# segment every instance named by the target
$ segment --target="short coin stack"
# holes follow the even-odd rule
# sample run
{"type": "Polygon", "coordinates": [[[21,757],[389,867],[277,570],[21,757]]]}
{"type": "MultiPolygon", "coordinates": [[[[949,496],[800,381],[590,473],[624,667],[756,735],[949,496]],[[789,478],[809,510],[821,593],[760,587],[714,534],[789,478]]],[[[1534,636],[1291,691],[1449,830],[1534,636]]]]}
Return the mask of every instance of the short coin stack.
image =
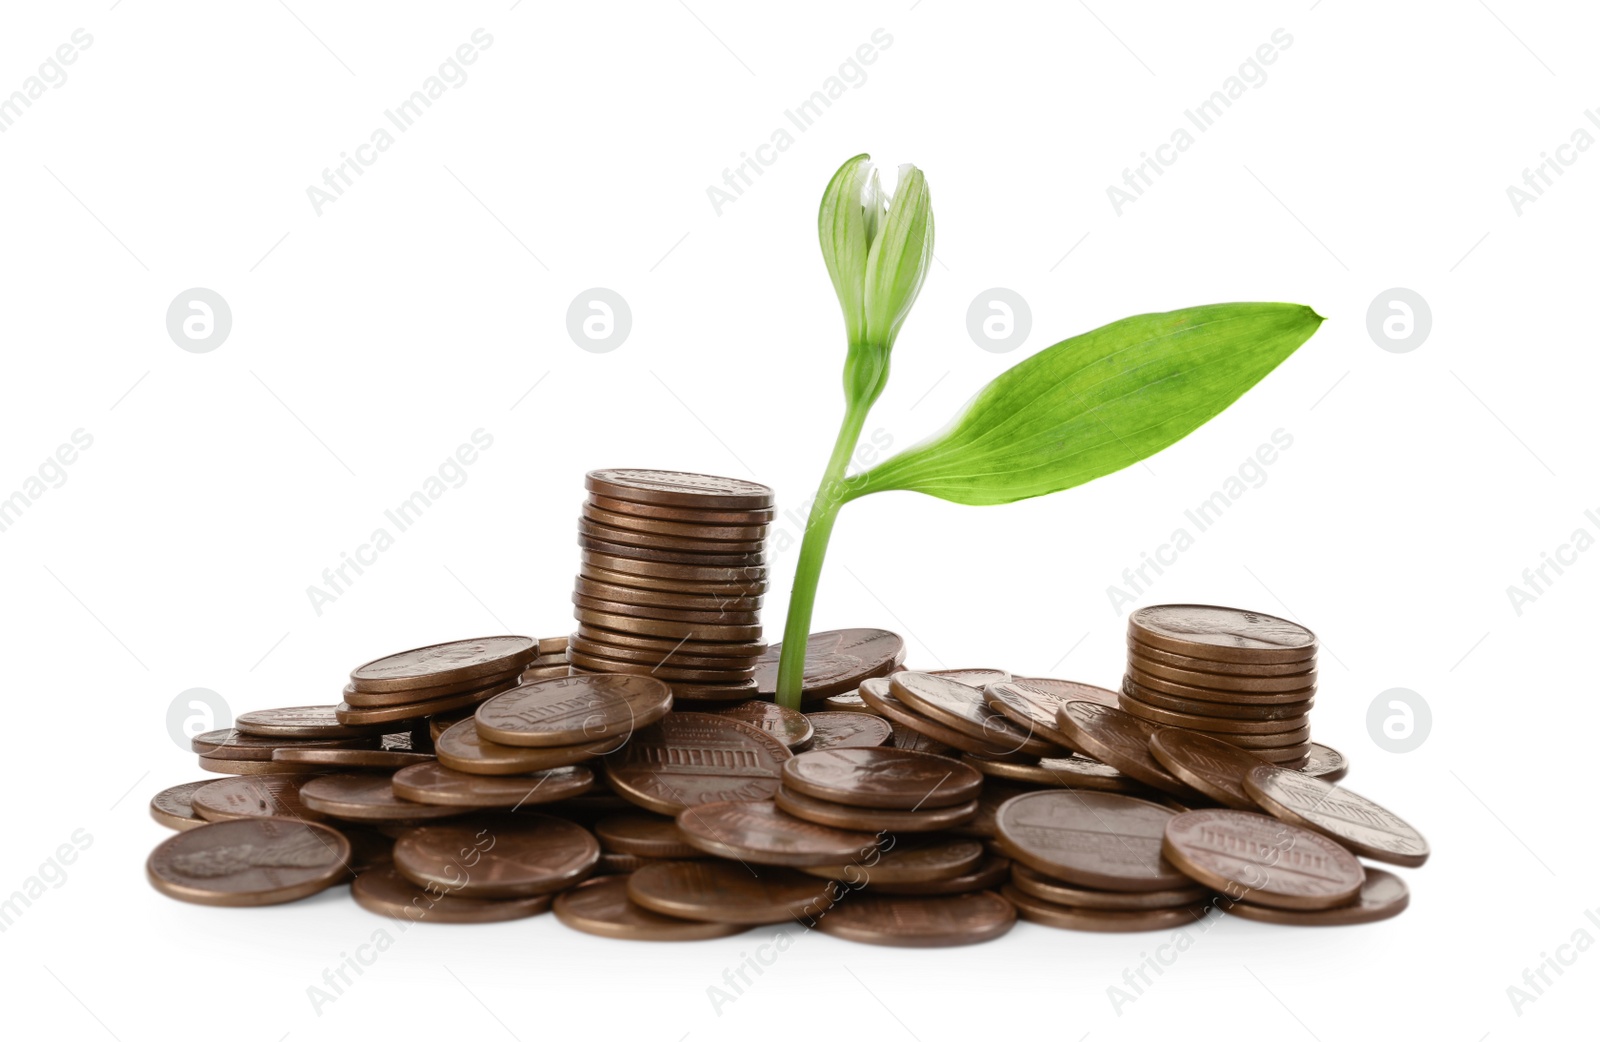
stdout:
{"type": "Polygon", "coordinates": [[[1119,699],[1121,710],[1158,727],[1178,727],[1207,734],[1273,762],[1299,767],[1311,752],[1310,713],[1317,685],[1317,637],[1302,625],[1261,613],[1207,605],[1160,605],[1139,609],[1129,619],[1127,666],[1119,699]]]}
{"type": "Polygon", "coordinates": [[[338,723],[351,727],[388,726],[422,720],[432,715],[470,708],[517,685],[521,674],[539,655],[538,641],[522,636],[498,636],[434,645],[402,652],[365,663],[354,670],[335,713],[338,723]]]}
{"type": "Polygon", "coordinates": [[[650,674],[668,682],[677,698],[702,701],[746,699],[756,693],[755,668],[764,649],[759,609],[768,584],[764,543],[774,512],[772,490],[766,486],[730,478],[666,471],[614,469],[589,472],[579,528],[581,565],[572,596],[577,626],[566,651],[573,672],[650,674]]]}

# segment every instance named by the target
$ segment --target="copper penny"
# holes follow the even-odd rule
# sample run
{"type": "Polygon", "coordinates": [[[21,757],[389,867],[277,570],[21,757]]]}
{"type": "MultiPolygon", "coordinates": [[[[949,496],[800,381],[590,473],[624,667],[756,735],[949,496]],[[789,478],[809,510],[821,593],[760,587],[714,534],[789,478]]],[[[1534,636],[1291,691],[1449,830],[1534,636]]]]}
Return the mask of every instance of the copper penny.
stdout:
{"type": "Polygon", "coordinates": [[[1082,887],[1056,880],[1018,863],[1011,867],[1009,880],[1016,889],[1038,900],[1058,905],[1106,910],[1125,911],[1195,906],[1207,900],[1212,892],[1196,883],[1170,890],[1152,891],[1109,891],[1082,887]]]}
{"type": "Polygon", "coordinates": [[[485,697],[515,685],[521,673],[529,667],[488,677],[476,677],[467,681],[430,687],[395,691],[365,692],[356,689],[353,684],[347,684],[342,691],[343,705],[356,709],[378,709],[432,702],[470,693],[479,694],[485,697]]]}
{"type": "Polygon", "coordinates": [[[342,703],[335,709],[338,719],[357,725],[378,724],[402,725],[434,715],[476,706],[499,693],[515,686],[518,681],[515,677],[494,686],[417,703],[409,703],[385,707],[361,708],[342,703]]]}
{"type": "Polygon", "coordinates": [[[1162,891],[1188,887],[1191,881],[1162,855],[1163,831],[1176,812],[1152,802],[1124,795],[1067,789],[1035,791],[1016,797],[1001,806],[996,817],[998,840],[1013,859],[1049,877],[1096,889],[1123,891],[1162,891]]]}
{"type": "Polygon", "coordinates": [[[352,895],[358,905],[372,912],[409,923],[479,923],[500,922],[530,917],[549,910],[554,898],[550,893],[510,899],[482,899],[460,896],[448,892],[419,887],[404,876],[390,863],[362,872],[352,884],[352,895]]]}
{"type": "Polygon", "coordinates": [[[206,821],[224,821],[247,817],[279,817],[321,819],[323,815],[306,807],[299,798],[299,788],[314,775],[289,775],[281,776],[224,778],[210,782],[191,795],[191,805],[195,814],[206,821]]]}
{"type": "MultiPolygon", "coordinates": [[[[858,689],[866,704],[896,725],[913,731],[941,745],[995,758],[1008,759],[1031,759],[1024,753],[1020,753],[1011,747],[977,739],[914,711],[899,700],[892,692],[890,679],[885,678],[864,680],[858,689]]],[[[896,746],[904,748],[897,731],[896,746]]]]}
{"type": "Polygon", "coordinates": [[[147,861],[147,875],[153,887],[170,897],[198,904],[222,906],[257,906],[282,903],[307,897],[348,878],[345,866],[352,850],[349,841],[337,831],[322,825],[282,818],[246,818],[212,823],[175,834],[156,847],[147,861]]]}
{"type": "Polygon", "coordinates": [[[1037,786],[1086,789],[1133,794],[1148,794],[1149,787],[1105,764],[1078,754],[1044,758],[1034,763],[1010,763],[967,754],[962,757],[963,761],[988,777],[1005,779],[1037,786]]]}
{"type": "Polygon", "coordinates": [[[654,859],[628,854],[619,854],[603,850],[594,872],[595,876],[620,874],[626,876],[651,863],[654,859]]]}
{"type": "Polygon", "coordinates": [[[591,502],[582,506],[581,515],[585,520],[608,529],[639,533],[666,540],[675,545],[686,543],[693,545],[698,541],[706,541],[761,544],[764,540],[768,526],[762,523],[745,525],[649,518],[623,512],[614,512],[591,502]]]}
{"type": "Polygon", "coordinates": [[[1035,736],[988,706],[981,689],[948,677],[902,670],[888,678],[893,695],[912,710],[946,725],[970,738],[1014,752],[1035,756],[1049,756],[1060,750],[1056,744],[1035,736]]]}
{"type": "Polygon", "coordinates": [[[1368,799],[1331,782],[1272,765],[1264,764],[1252,768],[1243,778],[1243,787],[1260,807],[1277,818],[1330,837],[1357,854],[1377,861],[1418,868],[1428,860],[1430,849],[1426,840],[1414,827],[1385,808],[1368,799]]]}
{"type": "Polygon", "coordinates": [[[1277,720],[1306,715],[1314,705],[1314,697],[1298,702],[1248,704],[1198,701],[1179,696],[1174,696],[1142,687],[1134,688],[1130,681],[1129,690],[1137,693],[1118,697],[1134,697],[1142,705],[1175,712],[1189,714],[1206,719],[1263,720],[1277,720]]]}
{"type": "Polygon", "coordinates": [[[1308,725],[1304,712],[1280,719],[1262,720],[1210,717],[1158,708],[1147,704],[1125,693],[1121,699],[1120,708],[1129,714],[1161,727],[1189,728],[1208,732],[1244,735],[1272,735],[1300,729],[1308,725]]]}
{"type": "Polygon", "coordinates": [[[603,613],[627,618],[675,622],[741,626],[760,625],[760,610],[738,611],[720,607],[707,610],[698,610],[652,605],[637,605],[589,597],[575,592],[571,597],[572,603],[581,611],[603,613]]]}
{"type": "Polygon", "coordinates": [[[732,668],[742,668],[752,665],[766,645],[758,640],[717,640],[657,637],[633,632],[623,632],[590,626],[580,621],[575,636],[593,644],[601,644],[626,650],[655,653],[658,661],[672,661],[680,657],[719,658],[732,668]]]}
{"type": "Polygon", "coordinates": [[[1152,606],[1136,610],[1129,617],[1129,635],[1147,645],[1177,653],[1234,662],[1278,662],[1308,658],[1316,652],[1316,636],[1301,625],[1268,614],[1218,606],[1177,604],[1152,606]]]}
{"type": "Polygon", "coordinates": [[[989,668],[953,668],[951,669],[921,670],[917,671],[932,676],[942,677],[980,690],[991,683],[1010,682],[1013,678],[1008,671],[989,668]]]}
{"type": "Polygon", "coordinates": [[[896,883],[873,880],[867,886],[868,894],[891,895],[919,895],[928,896],[966,893],[997,888],[1010,877],[1011,863],[1006,857],[987,853],[978,864],[959,875],[943,879],[896,883]]]}
{"type": "Polygon", "coordinates": [[[540,658],[559,654],[565,650],[567,641],[566,636],[557,636],[553,637],[540,638],[537,643],[537,653],[540,658]]]}
{"type": "Polygon", "coordinates": [[[308,781],[300,787],[299,796],[302,803],[313,811],[343,820],[362,822],[407,822],[454,816],[463,812],[460,808],[412,803],[395,796],[390,777],[384,775],[351,773],[319,776],[308,781]]]}
{"type": "Polygon", "coordinates": [[[841,901],[816,923],[821,932],[855,942],[900,947],[940,947],[980,943],[1001,937],[1014,926],[1017,913],[1012,904],[991,890],[942,896],[876,896],[864,893],[841,901]]]}
{"type": "Polygon", "coordinates": [[[702,804],[685,808],[675,819],[686,840],[697,849],[719,857],[756,863],[797,867],[844,864],[875,853],[880,838],[872,834],[817,825],[783,813],[769,800],[755,802],[737,801],[702,804]]]}
{"type": "Polygon", "coordinates": [[[538,654],[537,641],[523,636],[495,636],[456,641],[408,650],[369,661],[351,672],[351,682],[358,690],[375,692],[405,690],[446,685],[481,677],[489,677],[517,672],[538,654]]]}
{"type": "Polygon", "coordinates": [[[664,858],[679,859],[700,857],[700,851],[686,841],[673,819],[635,812],[606,816],[595,823],[594,830],[604,850],[608,852],[630,854],[648,858],[664,858]]]}
{"type": "MultiPolygon", "coordinates": [[[[891,720],[892,736],[889,746],[910,751],[950,757],[969,755],[928,735],[912,729],[897,721],[891,720]]],[[[1025,760],[1032,758],[1021,758],[1025,760]]]]}
{"type": "Polygon", "coordinates": [[[929,882],[957,877],[977,866],[985,855],[984,845],[976,839],[936,835],[889,837],[879,851],[872,851],[849,863],[803,868],[808,873],[857,885],[861,882],[885,884],[929,882]]]}
{"type": "Polygon", "coordinates": [[[636,618],[576,607],[573,616],[582,624],[607,631],[629,633],[674,640],[691,639],[702,641],[751,641],[761,638],[763,628],[758,624],[725,625],[703,622],[687,622],[659,619],[636,618]]]}
{"type": "Polygon", "coordinates": [[[693,591],[644,589],[588,579],[580,575],[574,580],[574,593],[600,601],[705,611],[760,611],[764,599],[761,595],[743,596],[713,593],[697,593],[693,591]]]}
{"type": "Polygon", "coordinates": [[[651,504],[612,497],[592,492],[587,503],[613,513],[626,514],[634,517],[745,526],[767,524],[776,519],[776,511],[773,507],[740,509],[715,509],[704,507],[676,507],[658,504],[651,504]]]}
{"type": "Polygon", "coordinates": [[[790,869],[774,866],[747,867],[734,862],[701,860],[697,861],[659,861],[642,866],[629,877],[626,891],[633,902],[659,914],[697,921],[754,925],[791,922],[822,914],[832,903],[829,883],[790,869]]]}
{"type": "Polygon", "coordinates": [[[1231,905],[1228,912],[1245,920],[1294,926],[1333,926],[1371,923],[1398,916],[1409,904],[1409,890],[1404,881],[1392,873],[1379,868],[1365,867],[1366,877],[1354,903],[1326,910],[1302,911],[1283,909],[1241,901],[1231,905]]]}
{"type": "Polygon", "coordinates": [[[217,783],[217,779],[203,779],[166,788],[156,794],[150,801],[149,810],[152,818],[164,826],[177,831],[184,831],[204,825],[207,820],[197,815],[192,806],[192,795],[200,788],[217,783]]]}
{"type": "Polygon", "coordinates": [[[274,751],[273,762],[295,764],[304,766],[335,767],[350,769],[380,769],[393,771],[415,764],[433,762],[435,757],[429,753],[382,749],[374,750],[281,748],[274,751]]]}
{"type": "Polygon", "coordinates": [[[1123,689],[1137,695],[1147,690],[1202,703],[1221,702],[1228,704],[1266,705],[1309,701],[1315,696],[1316,685],[1269,692],[1239,692],[1197,687],[1130,671],[1124,676],[1123,689]]]}
{"type": "Polygon", "coordinates": [[[773,508],[775,501],[774,491],[766,485],[739,479],[687,472],[643,469],[613,468],[589,471],[585,479],[585,488],[590,493],[653,505],[724,510],[743,509],[759,510],[773,508]]]}
{"type": "Polygon", "coordinates": [[[1130,653],[1126,670],[1134,679],[1147,686],[1155,686],[1164,681],[1194,687],[1241,693],[1279,693],[1316,687],[1319,673],[1314,669],[1292,674],[1261,676],[1217,674],[1185,669],[1146,661],[1130,653]]]}
{"type": "Polygon", "coordinates": [[[1364,880],[1364,870],[1355,856],[1339,844],[1315,832],[1264,815],[1235,810],[1195,810],[1174,816],[1167,824],[1162,847],[1165,857],[1191,878],[1235,900],[1290,909],[1327,909],[1354,901],[1364,880]]]}
{"type": "Polygon", "coordinates": [[[396,869],[418,886],[463,897],[502,898],[551,893],[578,884],[593,871],[601,853],[597,839],[582,826],[558,817],[536,814],[487,822],[483,820],[417,827],[396,839],[393,856],[396,869]]]}
{"type": "Polygon", "coordinates": [[[274,749],[285,747],[308,748],[376,748],[381,738],[376,735],[336,738],[306,739],[261,736],[243,733],[235,729],[227,728],[202,733],[191,738],[191,747],[197,754],[218,759],[272,761],[274,749]]]}
{"type": "Polygon", "coordinates": [[[480,736],[475,718],[467,718],[447,728],[436,740],[435,753],[440,763],[455,770],[473,774],[494,775],[518,775],[573,765],[614,752],[628,742],[627,734],[586,744],[541,748],[511,746],[486,740],[480,736]]]}
{"type": "Polygon", "coordinates": [[[847,712],[877,716],[876,711],[866,704],[858,690],[853,690],[826,697],[821,701],[822,711],[847,712]]]}
{"type": "Polygon", "coordinates": [[[989,706],[1011,720],[1028,733],[1037,735],[1065,748],[1070,747],[1066,737],[1057,726],[1057,711],[1069,701],[1088,701],[1113,706],[1117,705],[1117,693],[1084,683],[1046,678],[1014,678],[984,686],[983,697],[989,706]]]}
{"type": "Polygon", "coordinates": [[[1205,905],[1170,908],[1164,907],[1136,910],[1110,910],[1058,904],[1043,900],[1013,885],[1001,887],[1001,895],[1015,905],[1019,916],[1027,921],[1060,929],[1099,932],[1135,932],[1178,929],[1198,922],[1207,914],[1209,907],[1205,905]]]}
{"type": "Polygon", "coordinates": [[[783,742],[792,752],[810,747],[815,734],[814,726],[808,717],[798,711],[769,702],[752,700],[709,710],[712,714],[728,717],[754,726],[783,742]]]}
{"type": "Polygon", "coordinates": [[[570,675],[579,676],[610,673],[629,674],[653,677],[668,683],[736,683],[749,677],[749,670],[708,668],[685,668],[590,657],[580,652],[569,652],[572,658],[570,675]]]}
{"type": "Polygon", "coordinates": [[[753,682],[746,681],[729,684],[703,684],[691,682],[677,681],[671,684],[675,699],[682,700],[684,711],[701,711],[712,707],[702,706],[698,709],[688,703],[697,701],[716,703],[741,702],[749,699],[754,693],[753,682]]]}
{"type": "Polygon", "coordinates": [[[730,672],[741,675],[754,663],[755,651],[748,650],[733,654],[723,652],[720,648],[713,654],[688,653],[678,650],[641,647],[625,647],[574,633],[568,656],[575,656],[580,654],[607,662],[627,663],[649,669],[659,667],[730,672]]]}
{"type": "Polygon", "coordinates": [[[1210,799],[1233,809],[1254,811],[1258,809],[1256,802],[1244,789],[1244,777],[1254,766],[1271,766],[1251,751],[1241,749],[1220,738],[1180,729],[1170,728],[1157,731],[1149,740],[1150,752],[1161,764],[1187,784],[1210,799]]]}
{"type": "Polygon", "coordinates": [[[1090,702],[1070,702],[1058,712],[1058,725],[1070,740],[1072,747],[1145,784],[1180,797],[1190,795],[1193,790],[1165,769],[1149,752],[1148,743],[1157,726],[1114,708],[1090,702]]]}
{"type": "Polygon", "coordinates": [[[227,759],[202,755],[198,757],[199,766],[204,770],[222,774],[259,776],[272,775],[304,775],[320,770],[302,765],[286,763],[279,763],[268,760],[247,760],[227,759]]]}
{"type": "Polygon", "coordinates": [[[1308,724],[1293,731],[1261,735],[1244,735],[1218,732],[1194,728],[1197,732],[1219,737],[1239,747],[1259,751],[1264,755],[1271,750],[1300,749],[1299,755],[1304,755],[1304,749],[1310,738],[1310,728],[1308,724]]]}
{"type": "Polygon", "coordinates": [[[1315,656],[1281,662],[1230,662],[1192,656],[1163,650],[1141,643],[1130,634],[1127,646],[1130,659],[1137,658],[1144,662],[1152,662],[1193,671],[1207,672],[1228,676],[1279,676],[1303,672],[1315,666],[1315,656]]]}
{"type": "MultiPolygon", "coordinates": [[[[891,631],[869,628],[856,628],[822,631],[808,635],[802,684],[802,701],[813,701],[856,688],[862,680],[885,675],[905,652],[904,639],[891,631]]],[[[756,677],[762,697],[774,698],[782,644],[770,645],[758,663],[756,677]]]]}
{"type": "Polygon", "coordinates": [[[780,787],[774,798],[776,805],[791,815],[820,824],[861,831],[907,833],[938,831],[966,823],[977,815],[979,807],[977,799],[953,806],[918,810],[890,810],[857,807],[820,799],[780,787]]]}
{"type": "MultiPolygon", "coordinates": [[[[578,545],[589,552],[602,553],[615,557],[628,557],[660,563],[684,564],[698,566],[743,567],[764,567],[768,561],[765,553],[754,549],[728,553],[717,553],[701,551],[682,551],[640,546],[625,542],[602,538],[595,534],[598,527],[580,520],[578,545]]],[[[749,544],[707,544],[713,546],[745,547],[749,544]]]]}
{"type": "Polygon", "coordinates": [[[731,565],[693,562],[687,564],[679,562],[648,559],[629,554],[622,555],[587,549],[582,552],[580,562],[585,571],[592,567],[620,574],[678,581],[764,586],[768,577],[766,566],[755,562],[737,562],[731,565]]]}
{"type": "Polygon", "coordinates": [[[703,940],[729,936],[743,932],[750,927],[742,924],[697,921],[662,915],[638,905],[628,897],[629,875],[613,874],[594,878],[557,896],[553,908],[557,919],[571,929],[607,938],[646,941],[680,941],[703,940]]]}
{"type": "Polygon", "coordinates": [[[1034,790],[1030,786],[1017,785],[1001,780],[986,778],[983,789],[978,799],[978,813],[969,821],[950,830],[953,834],[988,840],[993,840],[997,834],[995,820],[999,807],[1008,799],[1034,790]]]}
{"type": "Polygon", "coordinates": [[[539,748],[597,742],[625,736],[664,717],[672,706],[672,690],[660,679],[644,675],[598,674],[545,680],[521,686],[496,696],[478,707],[474,716],[481,739],[508,745],[539,748]]]}
{"type": "Polygon", "coordinates": [[[824,711],[805,714],[814,728],[812,741],[809,748],[813,750],[877,747],[887,744],[893,735],[892,725],[886,720],[873,714],[848,711],[824,711]]]}
{"type": "Polygon", "coordinates": [[[810,751],[798,754],[782,766],[783,785],[798,793],[854,807],[908,810],[947,807],[965,803],[976,798],[982,786],[982,777],[972,768],[956,760],[896,748],[872,747],[810,751]]]}
{"type": "Polygon", "coordinates": [[[267,738],[320,738],[333,739],[366,737],[383,733],[383,725],[371,725],[361,728],[340,724],[335,715],[335,705],[276,708],[250,711],[242,714],[234,720],[234,729],[241,734],[267,738]]]}
{"type": "Polygon", "coordinates": [[[642,575],[603,568],[593,564],[585,563],[580,566],[580,578],[587,583],[640,593],[660,594],[702,599],[763,601],[768,585],[764,579],[706,580],[642,575]]]}
{"type": "Polygon", "coordinates": [[[1310,743],[1306,764],[1297,768],[1304,774],[1331,782],[1337,781],[1348,775],[1349,765],[1347,758],[1337,750],[1320,743],[1310,743]]]}
{"type": "Polygon", "coordinates": [[[412,802],[469,809],[515,809],[563,800],[590,792],[594,785],[594,775],[590,768],[580,765],[561,767],[533,773],[491,776],[458,771],[437,762],[428,762],[407,767],[393,774],[392,785],[396,796],[412,802]]]}
{"type": "Polygon", "coordinates": [[[674,815],[684,808],[701,804],[768,799],[777,791],[782,764],[792,756],[787,747],[767,733],[736,720],[704,713],[676,712],[635,734],[622,751],[608,758],[605,767],[607,780],[617,794],[655,813],[674,815]]]}

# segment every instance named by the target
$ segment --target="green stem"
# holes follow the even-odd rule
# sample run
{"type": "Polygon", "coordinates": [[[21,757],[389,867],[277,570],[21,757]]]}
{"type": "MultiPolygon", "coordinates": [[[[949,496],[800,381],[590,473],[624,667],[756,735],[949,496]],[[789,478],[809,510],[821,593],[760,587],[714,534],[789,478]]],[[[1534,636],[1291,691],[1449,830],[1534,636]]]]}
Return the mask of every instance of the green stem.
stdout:
{"type": "Polygon", "coordinates": [[[846,500],[845,473],[871,406],[870,401],[849,403],[827,467],[812,505],[802,540],[792,588],[782,645],[775,699],[779,705],[798,710],[800,706],[807,644],[818,584],[829,540],[839,509],[846,500]]]}

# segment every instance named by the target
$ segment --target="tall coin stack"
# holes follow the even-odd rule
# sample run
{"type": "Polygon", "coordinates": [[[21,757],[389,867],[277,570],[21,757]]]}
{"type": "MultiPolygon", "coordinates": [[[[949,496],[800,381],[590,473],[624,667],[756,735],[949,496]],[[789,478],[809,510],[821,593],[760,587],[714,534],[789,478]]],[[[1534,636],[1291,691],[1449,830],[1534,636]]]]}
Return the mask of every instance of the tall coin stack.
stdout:
{"type": "Polygon", "coordinates": [[[1317,637],[1303,626],[1268,614],[1208,605],[1162,605],[1143,608],[1129,616],[1127,667],[1118,701],[1123,711],[1152,723],[1202,732],[1286,767],[1301,767],[1312,749],[1309,715],[1317,688],[1317,637]]]}
{"type": "Polygon", "coordinates": [[[756,694],[755,667],[764,649],[759,609],[768,584],[764,542],[775,511],[770,487],[736,479],[669,471],[614,469],[592,471],[585,477],[588,494],[579,523],[581,565],[572,596],[577,627],[568,643],[567,656],[573,672],[650,674],[669,683],[675,698],[700,701],[748,699],[756,694]]]}

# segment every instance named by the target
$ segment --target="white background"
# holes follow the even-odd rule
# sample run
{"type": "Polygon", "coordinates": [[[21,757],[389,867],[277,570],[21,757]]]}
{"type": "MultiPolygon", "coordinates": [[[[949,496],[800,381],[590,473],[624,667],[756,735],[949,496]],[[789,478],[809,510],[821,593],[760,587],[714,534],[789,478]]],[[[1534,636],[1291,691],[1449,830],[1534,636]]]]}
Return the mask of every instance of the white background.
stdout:
{"type": "MultiPolygon", "coordinates": [[[[10,5],[0,39],[0,94],[15,90],[80,26],[94,42],[0,137],[5,347],[0,494],[10,495],[79,427],[94,443],[0,538],[10,736],[0,894],[21,886],[80,827],[94,842],[0,938],[7,1021],[34,1037],[305,1039],[374,1034],[735,1039],[833,1033],[930,1040],[1026,1029],[1051,1037],[1348,1038],[1419,1028],[1446,1039],[1571,1037],[1592,1030],[1600,953],[1586,952],[1518,1016],[1505,989],[1592,921],[1593,632],[1600,553],[1584,555],[1518,616],[1506,588],[1593,520],[1593,255],[1600,154],[1585,153],[1520,217],[1505,193],[1598,106],[1592,11],[1553,3],[959,4],[946,0],[755,6],[710,0],[623,4],[102,3],[10,5]],[[1125,315],[1230,299],[1301,301],[1329,318],[1316,338],[1223,416],[1146,464],[1051,498],[979,510],[900,493],[852,504],[841,517],[818,600],[816,626],[883,625],[907,635],[913,666],[986,666],[1116,684],[1126,621],[1106,593],[1280,427],[1294,445],[1138,602],[1208,601],[1295,615],[1324,638],[1315,733],[1354,761],[1349,784],[1415,821],[1435,845],[1405,916],[1382,925],[1317,932],[1221,921],[1119,1017],[1106,991],[1165,936],[1071,934],[1028,925],[983,947],[914,953],[805,936],[720,1016],[705,990],[774,931],[678,948],[601,941],[542,918],[491,927],[414,927],[318,1016],[306,989],[383,924],[337,892],[278,909],[214,911],[161,898],[142,877],[147,850],[169,834],[145,816],[153,792],[202,775],[167,734],[167,706],[186,688],[209,687],[241,710],[333,700],[353,664],[394,649],[487,632],[567,633],[583,471],[598,466],[661,466],[759,478],[793,509],[814,489],[840,414],[841,320],[815,244],[815,205],[832,170],[859,151],[926,169],[938,218],[938,262],[895,350],[893,381],[868,423],[904,448],[937,428],[984,382],[1033,350],[1125,315]],[[468,73],[319,217],[305,193],[480,26],[494,38],[468,73]],[[494,446],[345,593],[316,613],[306,593],[479,427],[494,446]],[[1293,46],[1120,217],[1105,192],[1281,27],[1293,46]],[[881,28],[893,39],[852,87],[719,216],[705,193],[881,28]],[[995,285],[1029,300],[1034,331],[1019,353],[980,351],[965,331],[968,304],[995,285]],[[1368,305],[1391,286],[1416,290],[1432,305],[1432,334],[1411,354],[1380,351],[1365,328],[1368,305]],[[630,302],[632,335],[609,355],[580,351],[565,331],[567,305],[596,285],[630,302]],[[180,351],[164,328],[169,302],[197,285],[227,298],[234,328],[215,352],[180,351]],[[1414,753],[1384,752],[1367,732],[1368,704],[1391,687],[1413,689],[1432,707],[1433,731],[1414,753]]],[[[776,640],[795,550],[778,550],[767,617],[776,640]]]]}

